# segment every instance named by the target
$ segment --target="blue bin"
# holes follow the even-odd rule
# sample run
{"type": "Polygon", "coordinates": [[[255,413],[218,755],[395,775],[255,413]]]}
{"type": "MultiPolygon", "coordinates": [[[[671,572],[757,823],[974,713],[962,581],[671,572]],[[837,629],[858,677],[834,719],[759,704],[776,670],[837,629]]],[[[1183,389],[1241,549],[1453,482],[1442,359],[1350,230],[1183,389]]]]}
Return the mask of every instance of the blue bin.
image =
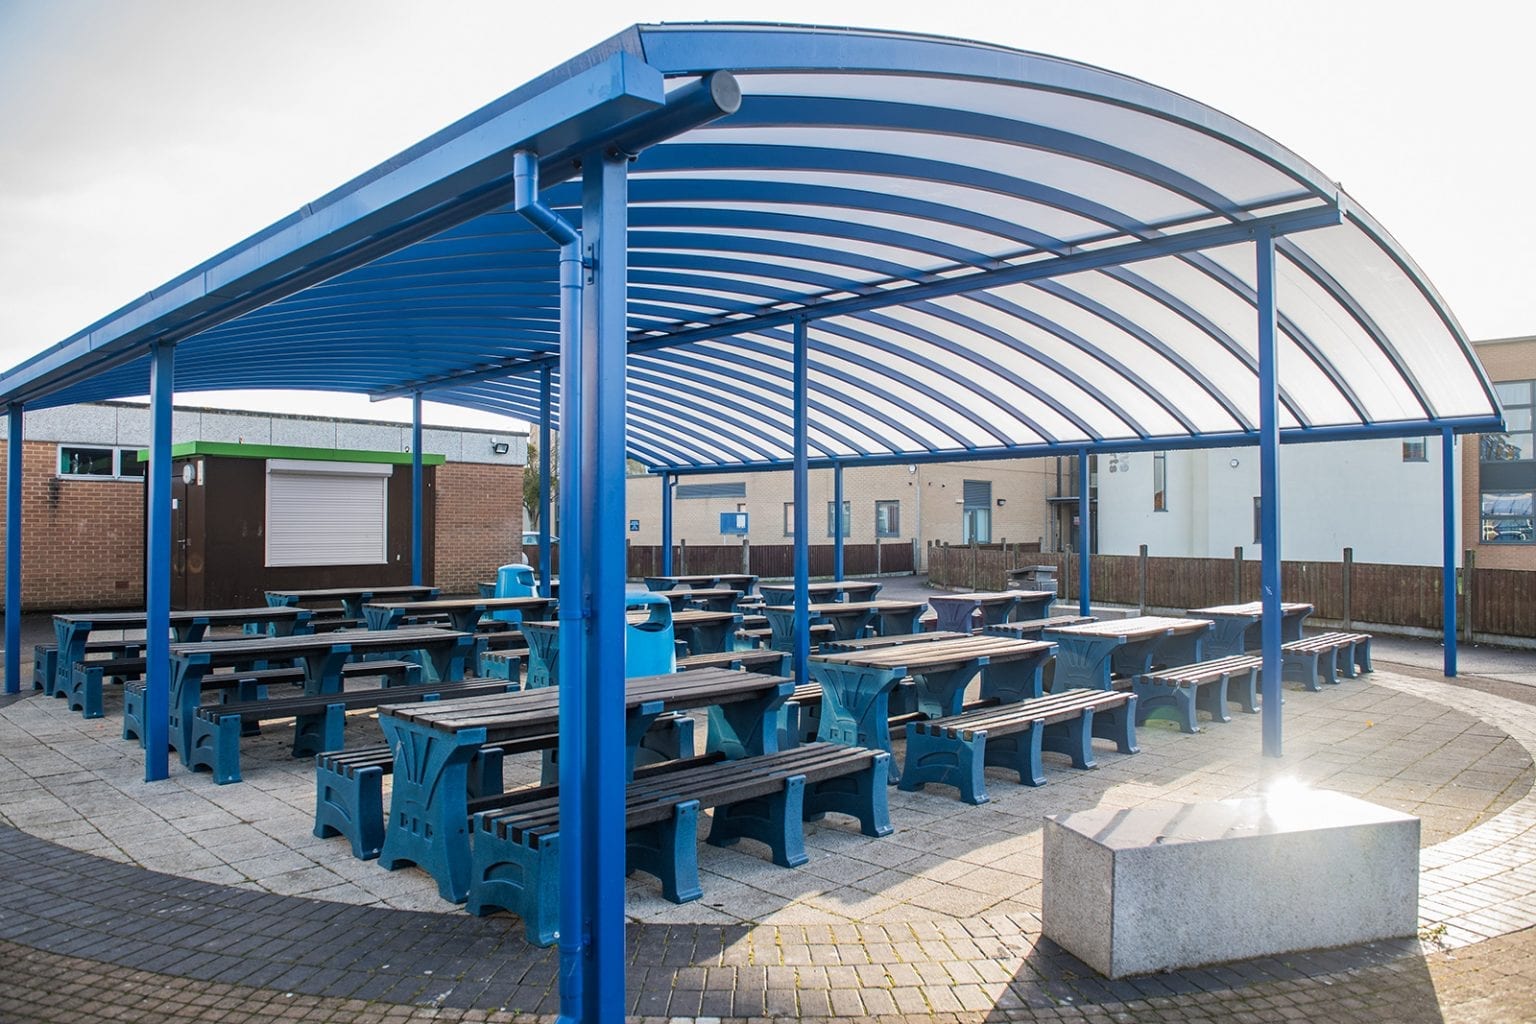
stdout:
{"type": "Polygon", "coordinates": [[[630,594],[626,599],[626,612],[645,611],[649,613],[646,621],[626,624],[625,667],[626,678],[676,672],[675,638],[671,602],[660,593],[630,594]]]}
{"type": "MultiPolygon", "coordinates": [[[[519,597],[534,596],[536,592],[534,570],[529,564],[509,564],[499,567],[494,597],[519,597]]],[[[490,618],[510,623],[521,623],[521,613],[514,610],[493,611],[490,618]]]]}

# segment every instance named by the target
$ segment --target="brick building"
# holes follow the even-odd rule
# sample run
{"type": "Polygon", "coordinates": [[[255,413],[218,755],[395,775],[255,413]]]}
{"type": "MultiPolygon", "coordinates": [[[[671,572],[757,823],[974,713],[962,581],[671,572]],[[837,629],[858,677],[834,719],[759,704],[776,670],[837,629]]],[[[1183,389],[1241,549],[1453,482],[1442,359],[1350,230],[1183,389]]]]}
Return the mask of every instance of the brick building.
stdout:
{"type": "Polygon", "coordinates": [[[1536,441],[1532,418],[1536,411],[1536,336],[1476,342],[1475,350],[1497,392],[1506,417],[1507,432],[1499,435],[1473,435],[1462,442],[1462,548],[1475,552],[1476,564],[1483,568],[1536,570],[1536,519],[1533,515],[1533,500],[1536,496],[1536,441]]]}
{"type": "MultiPolygon", "coordinates": [[[[136,454],[149,443],[148,408],[130,403],[95,403],[27,413],[24,421],[22,575],[23,608],[27,611],[142,606],[144,599],[144,466],[136,454]]],[[[527,435],[502,431],[424,427],[423,454],[444,456],[425,500],[433,503],[425,520],[436,525],[430,540],[434,582],[447,593],[475,592],[475,583],[520,552],[522,475],[527,453],[527,435]]],[[[176,407],[173,420],[173,441],[182,447],[191,442],[331,451],[409,452],[411,427],[395,423],[176,407]]]]}

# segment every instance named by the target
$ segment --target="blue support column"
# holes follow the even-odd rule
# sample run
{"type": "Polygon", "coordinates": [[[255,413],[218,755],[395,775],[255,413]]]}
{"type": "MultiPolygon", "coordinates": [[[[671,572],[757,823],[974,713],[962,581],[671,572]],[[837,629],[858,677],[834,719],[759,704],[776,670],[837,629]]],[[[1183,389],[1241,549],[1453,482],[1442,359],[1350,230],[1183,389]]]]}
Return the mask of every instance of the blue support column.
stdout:
{"type": "Polygon", "coordinates": [[[661,575],[667,576],[672,574],[673,514],[673,479],[671,474],[663,472],[660,476],[662,489],[661,510],[661,575]]]}
{"type": "Polygon", "coordinates": [[[7,485],[6,500],[7,513],[5,547],[6,563],[5,614],[5,693],[14,694],[20,691],[20,656],[22,501],[23,411],[21,405],[10,405],[8,409],[7,485]]]}
{"type": "Polygon", "coordinates": [[[1079,501],[1078,505],[1079,527],[1079,615],[1086,616],[1090,615],[1091,597],[1090,575],[1091,541],[1091,516],[1089,454],[1087,449],[1080,449],[1078,455],[1078,477],[1079,501]]]}
{"type": "Polygon", "coordinates": [[[588,266],[581,295],[581,334],[563,339],[561,367],[562,452],[560,648],[561,954],[561,1017],[591,1023],[621,1021],[625,1011],[625,617],[625,427],[627,227],[627,156],[590,154],[583,162],[581,234],[588,266]]]}
{"type": "Polygon", "coordinates": [[[1277,348],[1274,249],[1274,235],[1262,231],[1256,241],[1260,447],[1260,512],[1262,635],[1262,754],[1277,758],[1282,756],[1281,549],[1279,467],[1277,348]]]}
{"type": "Polygon", "coordinates": [[[1454,436],[1450,428],[1443,428],[1442,435],[1443,491],[1442,497],[1443,537],[1443,619],[1444,675],[1451,678],[1457,675],[1457,641],[1456,528],[1455,483],[1456,468],[1454,436]]]}
{"type": "Polygon", "coordinates": [[[834,464],[833,470],[834,474],[833,520],[834,536],[834,580],[841,582],[844,578],[845,567],[844,558],[844,531],[845,527],[843,509],[844,502],[843,475],[843,466],[840,462],[834,464]]]}
{"type": "Polygon", "coordinates": [[[808,680],[809,640],[808,469],[808,364],[807,321],[802,318],[795,321],[793,360],[793,429],[794,443],[793,492],[794,513],[793,518],[794,546],[793,565],[795,588],[795,619],[793,668],[796,682],[803,686],[808,680]]]}
{"type": "Polygon", "coordinates": [[[418,389],[412,396],[412,492],[411,583],[415,586],[423,585],[423,553],[424,475],[422,457],[422,395],[418,389]]]}
{"type": "Polygon", "coordinates": [[[549,597],[552,589],[551,510],[552,490],[550,472],[552,464],[551,442],[552,434],[551,428],[552,410],[551,369],[547,365],[541,369],[539,463],[540,467],[539,488],[539,592],[542,597],[549,597]]]}
{"type": "Polygon", "coordinates": [[[169,693],[170,689],[169,639],[170,623],[172,405],[173,396],[174,350],[170,344],[157,343],[151,346],[150,389],[150,460],[147,479],[146,566],[145,776],[146,782],[168,778],[169,693]]]}

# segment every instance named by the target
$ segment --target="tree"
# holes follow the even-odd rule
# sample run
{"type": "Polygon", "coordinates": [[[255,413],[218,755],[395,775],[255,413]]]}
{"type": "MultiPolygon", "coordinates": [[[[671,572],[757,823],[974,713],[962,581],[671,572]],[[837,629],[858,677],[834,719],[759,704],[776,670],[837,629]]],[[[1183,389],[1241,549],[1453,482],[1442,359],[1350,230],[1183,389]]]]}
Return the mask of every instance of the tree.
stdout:
{"type": "MultiPolygon", "coordinates": [[[[530,438],[528,445],[527,463],[524,469],[522,500],[532,530],[540,527],[540,464],[537,442],[530,438]]],[[[553,512],[558,491],[558,445],[552,441],[551,452],[551,472],[550,483],[551,507],[553,512]]]]}

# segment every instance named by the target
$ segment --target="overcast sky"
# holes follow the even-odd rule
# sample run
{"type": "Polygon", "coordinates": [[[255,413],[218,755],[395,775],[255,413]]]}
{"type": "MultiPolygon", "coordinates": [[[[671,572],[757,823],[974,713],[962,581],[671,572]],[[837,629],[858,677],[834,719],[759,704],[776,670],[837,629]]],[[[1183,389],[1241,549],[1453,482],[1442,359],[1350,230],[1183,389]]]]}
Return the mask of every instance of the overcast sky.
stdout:
{"type": "MultiPolygon", "coordinates": [[[[1201,100],[1271,135],[1338,181],[1392,232],[1424,269],[1473,339],[1536,334],[1536,204],[1530,195],[1536,152],[1528,47],[1536,17],[1523,2],[1250,2],[1177,0],[963,3],[842,0],[715,3],[563,3],[366,0],[0,0],[0,369],[45,348],[533,76],[636,21],[731,19],[845,24],[956,35],[1068,57],[1136,76],[1201,100]]],[[[248,407],[400,417],[399,403],[219,398],[212,400],[248,407]]],[[[433,421],[496,424],[504,420],[434,409],[433,421]]]]}

